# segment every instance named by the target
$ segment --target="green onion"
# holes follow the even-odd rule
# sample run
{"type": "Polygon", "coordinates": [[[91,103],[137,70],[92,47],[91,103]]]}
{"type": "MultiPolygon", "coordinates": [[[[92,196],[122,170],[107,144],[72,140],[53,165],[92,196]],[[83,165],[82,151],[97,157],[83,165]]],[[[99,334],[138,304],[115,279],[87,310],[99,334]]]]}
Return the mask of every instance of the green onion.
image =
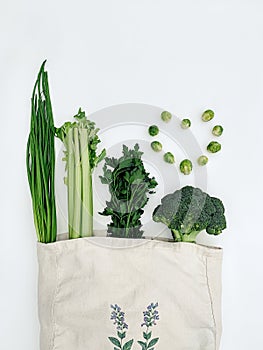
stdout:
{"type": "Polygon", "coordinates": [[[54,181],[55,167],[54,127],[54,123],[48,83],[48,77],[47,73],[44,69],[46,60],[44,61],[40,69],[33,91],[31,102],[31,123],[27,146],[26,158],[27,172],[32,201],[34,220],[38,241],[44,243],[48,243],[56,241],[57,230],[54,181]]]}

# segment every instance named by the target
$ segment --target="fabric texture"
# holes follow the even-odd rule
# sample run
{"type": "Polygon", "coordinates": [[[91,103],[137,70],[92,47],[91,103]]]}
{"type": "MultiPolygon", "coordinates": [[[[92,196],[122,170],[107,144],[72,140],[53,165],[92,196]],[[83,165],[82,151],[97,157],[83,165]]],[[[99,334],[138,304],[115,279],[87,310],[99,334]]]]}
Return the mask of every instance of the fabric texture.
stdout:
{"type": "Polygon", "coordinates": [[[125,239],[101,237],[91,237],[45,244],[38,243],[39,277],[39,316],[41,329],[40,342],[40,350],[96,350],[119,349],[119,344],[125,350],[142,350],[146,349],[165,350],[218,350],[221,336],[221,279],[222,249],[203,246],[190,243],[175,243],[152,240],[125,239]],[[126,348],[122,346],[127,343],[126,348]]]}

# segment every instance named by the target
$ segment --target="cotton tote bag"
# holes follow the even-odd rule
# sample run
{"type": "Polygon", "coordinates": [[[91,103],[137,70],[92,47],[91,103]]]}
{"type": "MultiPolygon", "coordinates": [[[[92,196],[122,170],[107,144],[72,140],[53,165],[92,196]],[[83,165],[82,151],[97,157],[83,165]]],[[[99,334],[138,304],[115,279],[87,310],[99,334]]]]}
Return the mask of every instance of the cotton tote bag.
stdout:
{"type": "Polygon", "coordinates": [[[221,336],[221,278],[222,250],[218,248],[208,247],[190,243],[175,243],[144,239],[124,239],[104,237],[91,237],[57,242],[50,244],[38,243],[39,279],[39,316],[41,329],[40,342],[40,350],[137,350],[218,350],[221,336]]]}

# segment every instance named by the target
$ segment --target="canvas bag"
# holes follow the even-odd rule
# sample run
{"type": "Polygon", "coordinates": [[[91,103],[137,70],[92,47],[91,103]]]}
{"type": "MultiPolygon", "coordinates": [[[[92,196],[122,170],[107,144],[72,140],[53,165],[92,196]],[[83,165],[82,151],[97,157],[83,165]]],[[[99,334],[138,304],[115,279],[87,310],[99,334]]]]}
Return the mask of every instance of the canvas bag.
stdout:
{"type": "Polygon", "coordinates": [[[222,249],[187,243],[175,243],[144,239],[124,239],[104,237],[92,237],[61,241],[49,244],[38,243],[39,283],[40,350],[96,350],[119,349],[113,338],[118,339],[116,326],[111,318],[113,310],[110,305],[121,307],[127,324],[126,337],[122,341],[122,345],[132,339],[134,344],[128,343],[123,349],[144,350],[143,343],[149,344],[152,339],[155,345],[144,349],[167,350],[218,350],[221,336],[221,279],[222,249]],[[147,305],[149,310],[155,306],[155,325],[146,329],[143,312],[147,310],[147,305]],[[147,341],[143,336],[149,337],[149,332],[152,338],[147,341]]]}

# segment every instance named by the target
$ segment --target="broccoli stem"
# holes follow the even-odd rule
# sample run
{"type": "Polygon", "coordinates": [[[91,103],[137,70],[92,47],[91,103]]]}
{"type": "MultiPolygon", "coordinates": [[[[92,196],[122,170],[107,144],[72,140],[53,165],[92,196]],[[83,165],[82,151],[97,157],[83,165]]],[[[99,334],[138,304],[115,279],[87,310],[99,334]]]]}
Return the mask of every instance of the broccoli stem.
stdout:
{"type": "Polygon", "coordinates": [[[195,243],[196,241],[196,239],[197,235],[201,232],[199,231],[193,231],[189,234],[183,234],[182,237],[182,241],[185,242],[195,243]]]}
{"type": "Polygon", "coordinates": [[[179,231],[175,230],[176,229],[171,229],[173,237],[176,242],[180,242],[182,241],[182,237],[179,231]]]}

